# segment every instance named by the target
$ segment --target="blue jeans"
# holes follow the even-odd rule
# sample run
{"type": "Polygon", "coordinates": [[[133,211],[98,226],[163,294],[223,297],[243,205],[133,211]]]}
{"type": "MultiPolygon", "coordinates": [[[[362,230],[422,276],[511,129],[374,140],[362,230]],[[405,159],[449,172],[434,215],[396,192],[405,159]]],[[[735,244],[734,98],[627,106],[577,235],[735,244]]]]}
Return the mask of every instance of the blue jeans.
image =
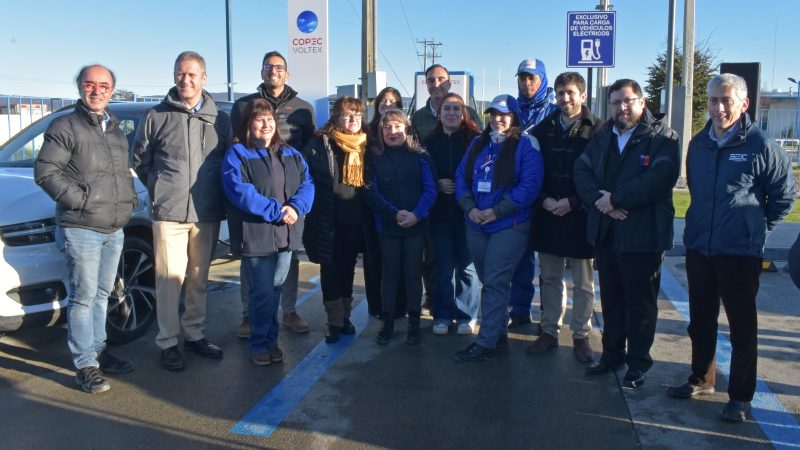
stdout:
{"type": "Polygon", "coordinates": [[[516,315],[530,315],[531,304],[535,294],[534,278],[535,274],[535,253],[533,249],[527,248],[515,269],[512,281],[510,308],[510,313],[516,315]]]}
{"type": "Polygon", "coordinates": [[[114,286],[121,253],[123,248],[124,236],[122,229],[108,234],[81,228],[64,228],[58,227],[56,231],[56,244],[65,257],[70,287],[70,291],[67,308],[68,334],[68,344],[75,367],[79,369],[90,366],[99,367],[97,357],[106,347],[106,315],[109,295],[114,286]]]}
{"type": "Polygon", "coordinates": [[[241,257],[242,271],[249,282],[249,293],[248,304],[251,335],[249,339],[249,345],[251,354],[261,353],[272,347],[277,347],[279,324],[277,316],[281,293],[281,288],[289,271],[292,252],[281,252],[269,256],[249,257],[245,256],[241,257]]]}
{"type": "Polygon", "coordinates": [[[431,227],[431,235],[436,255],[435,264],[436,279],[435,284],[436,290],[433,303],[433,315],[435,321],[450,322],[454,320],[458,322],[470,322],[471,316],[457,307],[456,297],[465,294],[468,299],[471,288],[471,276],[465,271],[472,261],[467,249],[464,222],[459,222],[432,222],[431,227]]]}
{"type": "Polygon", "coordinates": [[[514,271],[527,247],[530,222],[526,222],[489,234],[473,228],[467,223],[467,243],[479,278],[483,285],[481,292],[481,311],[482,317],[479,333],[473,342],[484,347],[495,348],[498,336],[502,333],[507,333],[508,319],[508,307],[511,294],[511,284],[514,271]]]}

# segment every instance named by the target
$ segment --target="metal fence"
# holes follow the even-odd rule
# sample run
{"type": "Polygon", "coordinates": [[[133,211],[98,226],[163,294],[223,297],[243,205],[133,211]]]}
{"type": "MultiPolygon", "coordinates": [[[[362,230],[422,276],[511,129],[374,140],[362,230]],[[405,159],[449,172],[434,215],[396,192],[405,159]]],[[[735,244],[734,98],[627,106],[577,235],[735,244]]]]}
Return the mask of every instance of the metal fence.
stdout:
{"type": "MultiPolygon", "coordinates": [[[[77,99],[10,95],[0,95],[0,144],[4,143],[10,138],[33,122],[55,111],[75,103],[77,99]]],[[[134,101],[156,102],[161,101],[161,97],[147,96],[149,97],[135,97],[134,101]]]]}

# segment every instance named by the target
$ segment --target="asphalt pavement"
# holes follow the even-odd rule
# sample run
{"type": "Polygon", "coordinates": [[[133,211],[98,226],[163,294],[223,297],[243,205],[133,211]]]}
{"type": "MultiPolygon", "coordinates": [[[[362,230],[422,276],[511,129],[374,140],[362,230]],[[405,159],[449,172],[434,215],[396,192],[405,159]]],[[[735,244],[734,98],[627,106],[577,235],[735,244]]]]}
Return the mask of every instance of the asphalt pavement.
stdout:
{"type": "MultiPolygon", "coordinates": [[[[533,325],[511,331],[509,348],[493,361],[459,364],[452,354],[471,343],[469,336],[433,336],[430,317],[423,318],[423,342],[415,347],[405,344],[405,323],[398,320],[393,341],[386,347],[375,344],[379,321],[367,316],[361,271],[357,270],[355,322],[359,333],[334,345],[324,344],[324,321],[316,264],[302,262],[299,313],[310,322],[313,331],[301,336],[282,327],[280,338],[286,361],[261,368],[249,362],[246,343],[234,334],[240,321],[238,261],[214,261],[206,335],[226,352],[222,360],[208,360],[187,353],[185,370],[176,374],[160,368],[154,328],[138,341],[109,349],[116,355],[134,361],[135,372],[111,377],[112,391],[98,395],[85,394],[76,388],[63,326],[20,332],[0,338],[0,448],[28,449],[253,448],[321,449],[648,448],[800,448],[800,296],[785,270],[780,251],[789,248],[800,230],[796,224],[781,224],[768,238],[768,249],[775,252],[777,271],[762,273],[759,297],[759,386],[752,413],[744,424],[727,424],[718,417],[727,398],[725,376],[717,376],[717,393],[697,400],[676,400],[666,396],[666,386],[684,381],[689,371],[690,346],[687,334],[686,284],[683,257],[678,253],[665,259],[656,339],[652,352],[655,361],[644,386],[637,390],[621,389],[623,371],[599,377],[584,376],[585,365],[574,360],[568,326],[561,335],[559,348],[534,357],[525,352],[526,345],[535,338],[533,325]]],[[[718,360],[724,375],[728,330],[722,314],[718,360]]],[[[603,327],[599,300],[596,304],[595,327],[603,327]]],[[[600,351],[600,333],[590,335],[593,348],[600,351]]],[[[676,221],[676,242],[680,237],[681,221],[676,221]]]]}

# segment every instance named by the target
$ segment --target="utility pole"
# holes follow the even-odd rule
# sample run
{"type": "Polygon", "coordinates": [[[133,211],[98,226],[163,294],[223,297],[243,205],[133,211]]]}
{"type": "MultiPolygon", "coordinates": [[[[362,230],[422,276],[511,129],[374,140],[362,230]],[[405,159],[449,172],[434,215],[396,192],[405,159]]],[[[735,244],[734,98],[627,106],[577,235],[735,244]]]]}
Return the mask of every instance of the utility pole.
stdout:
{"type": "Polygon", "coordinates": [[[695,0],[685,0],[684,21],[682,83],[685,90],[683,123],[681,141],[681,174],[685,175],[685,170],[686,152],[688,148],[688,144],[692,136],[693,100],[693,81],[694,59],[695,5],[695,0]]]}
{"type": "Polygon", "coordinates": [[[673,103],[673,88],[674,68],[675,46],[674,38],[675,28],[675,16],[676,0],[669,0],[668,35],[666,68],[665,87],[665,116],[664,121],[667,126],[671,127],[673,103]]]}
{"type": "Polygon", "coordinates": [[[368,74],[376,72],[376,61],[375,57],[376,51],[376,0],[362,0],[362,70],[360,99],[365,107],[368,105],[369,99],[368,95],[369,91],[369,87],[368,74]]]}
{"type": "Polygon", "coordinates": [[[226,29],[227,51],[227,73],[228,101],[234,102],[234,89],[232,65],[232,30],[231,7],[232,0],[226,0],[226,29]]]}
{"type": "Polygon", "coordinates": [[[420,40],[416,41],[419,44],[423,45],[423,53],[417,55],[423,57],[423,71],[429,67],[428,62],[428,55],[430,54],[432,63],[431,65],[435,64],[436,58],[441,56],[440,54],[436,54],[436,47],[443,45],[441,42],[436,42],[432,39],[426,39],[421,41],[420,40]]]}

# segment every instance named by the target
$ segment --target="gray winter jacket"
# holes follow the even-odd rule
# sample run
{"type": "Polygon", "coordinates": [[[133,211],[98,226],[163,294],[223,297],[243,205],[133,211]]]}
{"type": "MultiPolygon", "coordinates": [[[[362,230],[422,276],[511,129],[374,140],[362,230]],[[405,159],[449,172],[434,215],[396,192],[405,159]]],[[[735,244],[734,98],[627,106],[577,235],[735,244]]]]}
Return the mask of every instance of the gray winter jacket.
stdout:
{"type": "Polygon", "coordinates": [[[72,113],[55,119],[45,134],[43,145],[34,166],[35,181],[56,203],[56,221],[59,226],[82,228],[105,233],[112,232],[127,224],[137,201],[133,186],[133,178],[128,165],[128,144],[124,134],[119,127],[119,121],[108,111],[110,118],[103,132],[100,116],[89,111],[80,100],[72,113]]]}
{"type": "Polygon", "coordinates": [[[690,141],[687,153],[687,183],[690,191],[691,201],[686,217],[684,236],[684,247],[707,256],[724,255],[762,257],[767,233],[791,210],[796,194],[790,159],[785,151],[774,141],[766,137],[759,127],[752,124],[747,114],[743,114],[738,132],[726,143],[720,146],[709,137],[711,122],[690,141]]]}
{"type": "Polygon", "coordinates": [[[154,220],[189,222],[219,221],[225,218],[224,199],[221,183],[221,164],[231,137],[230,123],[227,114],[219,110],[209,94],[203,90],[202,96],[203,102],[199,111],[192,113],[179,99],[176,88],[172,88],[163,101],[146,113],[138,129],[132,156],[132,166],[149,192],[151,203],[151,215],[154,220]]]}

